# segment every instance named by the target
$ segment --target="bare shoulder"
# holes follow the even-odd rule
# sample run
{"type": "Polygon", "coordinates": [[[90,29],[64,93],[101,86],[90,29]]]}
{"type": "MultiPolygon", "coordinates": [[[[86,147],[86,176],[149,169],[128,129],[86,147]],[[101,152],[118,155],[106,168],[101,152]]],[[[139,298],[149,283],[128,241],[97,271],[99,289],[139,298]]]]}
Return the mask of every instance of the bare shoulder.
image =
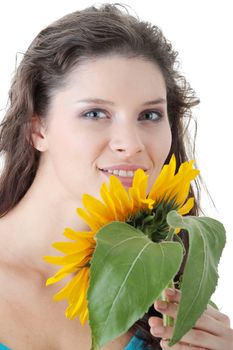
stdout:
{"type": "MultiPolygon", "coordinates": [[[[14,250],[13,240],[10,238],[11,233],[13,239],[13,232],[11,232],[11,226],[0,220],[0,308],[1,312],[0,323],[0,344],[1,342],[12,348],[17,348],[17,350],[32,348],[38,350],[42,348],[36,346],[36,335],[32,331],[32,329],[37,329],[38,325],[41,328],[37,319],[39,299],[40,290],[38,287],[38,281],[36,281],[36,274],[32,271],[24,266],[24,264],[12,254],[12,248],[14,250]]],[[[46,344],[50,343],[46,339],[46,344]]],[[[53,348],[48,346],[48,350],[53,348]]],[[[38,344],[44,343],[38,341],[38,344]]]]}
{"type": "MultiPolygon", "coordinates": [[[[8,254],[6,249],[8,237],[10,233],[10,228],[8,232],[7,227],[3,222],[1,218],[0,220],[0,296],[8,285],[9,279],[10,281],[9,270],[9,264],[7,264],[8,259],[7,258],[8,254]]],[[[0,301],[1,303],[1,298],[0,301]]]]}
{"type": "MultiPolygon", "coordinates": [[[[14,330],[12,327],[12,322],[9,320],[14,320],[17,315],[14,311],[15,305],[14,299],[14,294],[17,293],[17,289],[16,276],[15,272],[7,262],[6,255],[2,244],[2,236],[0,239],[0,308],[1,312],[0,323],[0,331],[1,329],[0,337],[0,341],[9,345],[9,341],[8,340],[14,337],[14,330]]],[[[2,233],[0,230],[0,236],[2,233]]]]}
{"type": "MultiPolygon", "coordinates": [[[[88,324],[82,326],[77,318],[72,321],[65,318],[65,310],[67,306],[66,301],[57,303],[53,302],[53,295],[63,286],[59,285],[45,286],[46,276],[39,270],[32,267],[29,260],[15,252],[17,246],[13,237],[19,237],[19,232],[11,232],[11,225],[3,224],[0,218],[0,308],[1,312],[0,321],[0,341],[13,349],[22,350],[64,350],[76,348],[78,343],[80,349],[85,350],[90,350],[91,336],[88,324]]],[[[130,339],[131,335],[125,334],[106,346],[103,350],[118,350],[124,348],[130,339]]]]}
{"type": "Polygon", "coordinates": [[[3,261],[0,257],[0,308],[1,312],[0,323],[0,328],[1,332],[0,337],[0,343],[6,341],[13,336],[12,332],[13,330],[9,321],[15,318],[14,311],[14,301],[12,297],[12,292],[13,286],[11,272],[8,266],[6,266],[5,261],[3,261]]]}
{"type": "Polygon", "coordinates": [[[38,286],[38,279],[36,279],[33,273],[30,273],[21,266],[17,266],[1,259],[0,262],[0,304],[1,315],[0,320],[0,341],[13,349],[22,350],[28,350],[30,349],[41,350],[45,348],[49,350],[59,349],[56,343],[56,339],[51,328],[53,322],[51,314],[49,318],[49,309],[47,306],[46,301],[38,286]]]}
{"type": "MultiPolygon", "coordinates": [[[[13,349],[22,350],[44,350],[64,350],[72,348],[74,344],[83,343],[82,350],[89,350],[89,331],[87,328],[85,333],[77,320],[71,322],[65,318],[65,313],[66,303],[54,303],[53,296],[59,287],[57,286],[48,289],[45,285],[45,276],[39,271],[30,266],[30,261],[26,261],[18,255],[14,255],[14,241],[6,236],[11,233],[10,228],[0,222],[0,308],[1,312],[0,321],[0,341],[13,349]],[[9,250],[8,244],[12,244],[9,250]],[[2,231],[4,225],[4,232],[2,231]]],[[[12,237],[17,236],[13,233],[12,237]]]]}

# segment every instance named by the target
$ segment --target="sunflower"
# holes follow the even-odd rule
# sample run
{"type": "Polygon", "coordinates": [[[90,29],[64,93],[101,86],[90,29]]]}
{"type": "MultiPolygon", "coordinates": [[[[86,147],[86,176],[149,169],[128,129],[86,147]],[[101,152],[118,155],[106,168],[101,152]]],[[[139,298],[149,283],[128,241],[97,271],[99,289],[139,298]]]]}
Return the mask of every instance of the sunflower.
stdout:
{"type": "Polygon", "coordinates": [[[95,247],[94,232],[77,232],[67,227],[64,231],[64,235],[74,242],[57,242],[53,244],[53,247],[65,254],[64,256],[45,256],[44,258],[47,262],[58,265],[63,265],[64,267],[59,270],[55,275],[47,280],[46,285],[49,285],[57,282],[64,278],[70,274],[75,274],[68,284],[55,295],[53,299],[56,301],[67,299],[69,306],[66,311],[66,318],[72,319],[79,316],[81,324],[84,324],[88,317],[87,300],[86,295],[89,283],[89,263],[94,251],[95,247]]]}
{"type": "Polygon", "coordinates": [[[126,190],[118,178],[110,175],[109,186],[105,183],[101,186],[100,193],[102,201],[88,194],[83,194],[83,205],[85,209],[81,208],[77,208],[77,213],[87,224],[91,230],[87,232],[78,232],[66,227],[63,234],[74,242],[58,242],[53,244],[53,247],[65,254],[64,256],[49,256],[43,257],[47,262],[64,266],[55,275],[47,280],[46,285],[50,285],[59,281],[68,275],[73,274],[74,276],[67,285],[54,296],[55,301],[66,299],[69,305],[66,311],[66,317],[72,319],[79,316],[81,322],[83,325],[88,318],[87,293],[89,282],[90,262],[96,245],[95,234],[105,225],[114,221],[119,221],[126,222],[134,226],[139,228],[153,240],[159,240],[167,230],[166,215],[170,210],[175,209],[182,215],[188,213],[192,208],[194,204],[194,198],[188,198],[190,186],[190,182],[198,175],[199,171],[193,168],[193,161],[183,163],[176,174],[176,160],[174,154],[169,163],[163,167],[149,194],[147,194],[148,177],[142,169],[138,169],[135,173],[133,178],[132,187],[126,190]]]}
{"type": "Polygon", "coordinates": [[[187,200],[189,194],[190,186],[190,182],[195,179],[198,174],[199,174],[199,170],[193,168],[194,160],[187,162],[182,163],[178,170],[176,174],[176,160],[174,154],[170,160],[169,164],[163,166],[161,172],[155,182],[148,196],[149,199],[153,199],[157,203],[162,201],[173,200],[177,207],[178,212],[182,215],[186,214],[190,212],[194,205],[194,198],[192,197],[187,200]]]}

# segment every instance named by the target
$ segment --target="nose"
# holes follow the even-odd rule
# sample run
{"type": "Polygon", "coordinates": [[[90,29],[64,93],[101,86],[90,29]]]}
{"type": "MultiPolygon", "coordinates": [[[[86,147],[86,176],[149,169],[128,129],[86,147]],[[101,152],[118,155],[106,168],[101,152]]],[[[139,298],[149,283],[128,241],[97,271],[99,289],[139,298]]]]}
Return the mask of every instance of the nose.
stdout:
{"type": "Polygon", "coordinates": [[[142,152],[145,148],[145,145],[143,141],[142,136],[140,133],[139,127],[131,124],[125,124],[124,122],[124,125],[119,125],[112,130],[111,139],[109,145],[111,149],[114,153],[116,153],[122,157],[122,158],[127,157],[131,157],[138,153],[142,152]]]}

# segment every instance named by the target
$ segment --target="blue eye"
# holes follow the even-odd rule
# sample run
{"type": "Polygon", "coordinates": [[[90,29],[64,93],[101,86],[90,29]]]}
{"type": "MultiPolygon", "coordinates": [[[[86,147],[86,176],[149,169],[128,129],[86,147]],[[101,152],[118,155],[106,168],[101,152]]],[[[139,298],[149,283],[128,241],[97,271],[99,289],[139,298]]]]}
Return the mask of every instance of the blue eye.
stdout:
{"type": "Polygon", "coordinates": [[[89,111],[83,114],[84,117],[88,119],[92,119],[96,120],[106,118],[106,113],[104,111],[100,110],[92,110],[90,111],[89,111]]]}
{"type": "Polygon", "coordinates": [[[139,120],[140,120],[157,121],[161,119],[162,117],[162,113],[158,111],[146,111],[142,113],[141,114],[139,118],[139,120]]]}

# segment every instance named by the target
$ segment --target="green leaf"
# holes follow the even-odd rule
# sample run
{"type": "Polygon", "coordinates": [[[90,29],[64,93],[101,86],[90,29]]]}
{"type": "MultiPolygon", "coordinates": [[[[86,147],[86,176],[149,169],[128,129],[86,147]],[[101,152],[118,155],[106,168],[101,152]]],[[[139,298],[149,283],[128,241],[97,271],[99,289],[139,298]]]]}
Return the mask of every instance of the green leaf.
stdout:
{"type": "Polygon", "coordinates": [[[172,338],[169,344],[171,346],[178,342],[183,336],[187,332],[191,329],[207,307],[210,298],[216,287],[218,277],[217,268],[225,243],[225,231],[223,225],[216,220],[206,217],[196,217],[190,216],[182,217],[175,211],[171,211],[167,216],[167,223],[174,228],[181,228],[189,231],[189,250],[182,281],[181,294],[181,298],[172,338]]]}
{"type": "Polygon", "coordinates": [[[144,315],[169,282],[175,276],[179,269],[183,258],[183,249],[180,243],[172,242],[154,243],[142,232],[125,223],[119,222],[113,222],[103,227],[97,234],[97,245],[91,262],[90,277],[90,283],[88,294],[89,321],[92,332],[92,349],[98,349],[127,331],[136,321],[144,315]]]}

